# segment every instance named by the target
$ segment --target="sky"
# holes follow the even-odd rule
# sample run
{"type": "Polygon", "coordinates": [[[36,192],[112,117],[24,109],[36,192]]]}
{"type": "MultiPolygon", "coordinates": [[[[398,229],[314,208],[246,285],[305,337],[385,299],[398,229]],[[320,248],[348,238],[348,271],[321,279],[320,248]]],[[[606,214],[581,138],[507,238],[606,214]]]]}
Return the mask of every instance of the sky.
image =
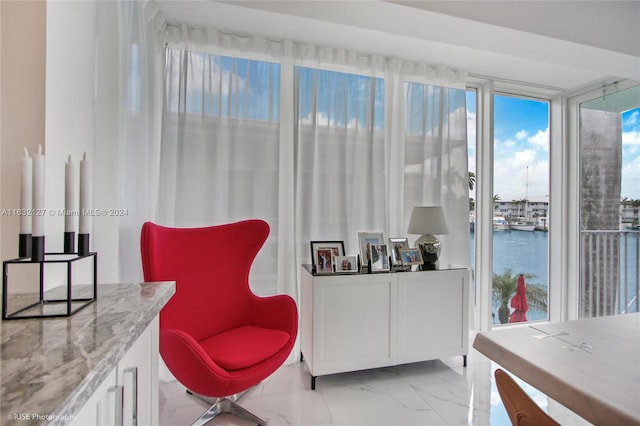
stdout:
{"type": "MultiPolygon", "coordinates": [[[[496,96],[494,107],[494,195],[498,195],[501,200],[517,200],[526,198],[532,201],[548,201],[549,187],[549,111],[547,102],[504,96],[496,96]]],[[[631,199],[640,199],[640,107],[621,114],[622,126],[623,161],[622,170],[622,196],[631,199]]],[[[476,172],[475,128],[476,112],[474,92],[467,92],[467,108],[469,155],[469,170],[476,172]]],[[[475,198],[473,192],[470,197],[475,198]]]]}

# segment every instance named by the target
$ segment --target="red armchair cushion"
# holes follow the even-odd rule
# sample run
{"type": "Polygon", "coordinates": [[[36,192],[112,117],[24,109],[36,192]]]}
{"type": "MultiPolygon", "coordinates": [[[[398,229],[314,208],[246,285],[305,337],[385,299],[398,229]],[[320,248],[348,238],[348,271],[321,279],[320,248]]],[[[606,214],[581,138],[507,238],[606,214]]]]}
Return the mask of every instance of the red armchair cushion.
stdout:
{"type": "Polygon", "coordinates": [[[199,342],[214,362],[224,369],[230,371],[239,370],[253,366],[271,357],[283,348],[290,341],[290,335],[286,331],[252,326],[243,326],[224,332],[199,342]]]}

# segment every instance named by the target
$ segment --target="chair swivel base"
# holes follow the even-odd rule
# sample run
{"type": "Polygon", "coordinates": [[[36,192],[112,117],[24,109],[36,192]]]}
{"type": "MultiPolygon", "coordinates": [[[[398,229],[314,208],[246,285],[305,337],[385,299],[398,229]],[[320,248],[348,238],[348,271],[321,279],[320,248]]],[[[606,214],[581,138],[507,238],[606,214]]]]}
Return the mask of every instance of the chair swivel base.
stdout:
{"type": "Polygon", "coordinates": [[[221,414],[227,413],[256,424],[260,426],[267,426],[267,422],[263,420],[236,403],[247,391],[227,397],[217,398],[210,398],[187,390],[187,393],[209,404],[214,404],[194,422],[191,426],[201,426],[206,424],[217,416],[221,414]]]}

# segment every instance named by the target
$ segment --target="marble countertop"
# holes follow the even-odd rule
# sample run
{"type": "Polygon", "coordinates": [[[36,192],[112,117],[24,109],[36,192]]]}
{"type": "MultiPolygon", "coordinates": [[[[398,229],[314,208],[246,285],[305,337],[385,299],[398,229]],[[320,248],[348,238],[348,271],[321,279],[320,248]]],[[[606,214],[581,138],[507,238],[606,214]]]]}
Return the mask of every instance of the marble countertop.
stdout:
{"type": "Polygon", "coordinates": [[[175,292],[175,284],[171,282],[157,283],[125,284],[100,284],[96,301],[68,318],[1,320],[0,375],[1,394],[0,409],[0,425],[55,424],[67,424],[64,419],[77,413],[126,352],[152,321],[175,292]],[[37,414],[42,420],[18,419],[22,413],[37,414]]]}

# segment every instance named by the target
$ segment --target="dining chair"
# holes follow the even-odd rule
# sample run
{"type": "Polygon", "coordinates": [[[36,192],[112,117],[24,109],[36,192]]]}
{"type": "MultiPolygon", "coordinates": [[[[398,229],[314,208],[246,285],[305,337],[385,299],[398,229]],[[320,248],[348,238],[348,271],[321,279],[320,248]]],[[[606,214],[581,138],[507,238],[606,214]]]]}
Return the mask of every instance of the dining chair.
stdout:
{"type": "Polygon", "coordinates": [[[513,426],[550,426],[559,424],[537,405],[512,378],[508,373],[498,368],[494,372],[497,388],[510,420],[513,426]]]}

